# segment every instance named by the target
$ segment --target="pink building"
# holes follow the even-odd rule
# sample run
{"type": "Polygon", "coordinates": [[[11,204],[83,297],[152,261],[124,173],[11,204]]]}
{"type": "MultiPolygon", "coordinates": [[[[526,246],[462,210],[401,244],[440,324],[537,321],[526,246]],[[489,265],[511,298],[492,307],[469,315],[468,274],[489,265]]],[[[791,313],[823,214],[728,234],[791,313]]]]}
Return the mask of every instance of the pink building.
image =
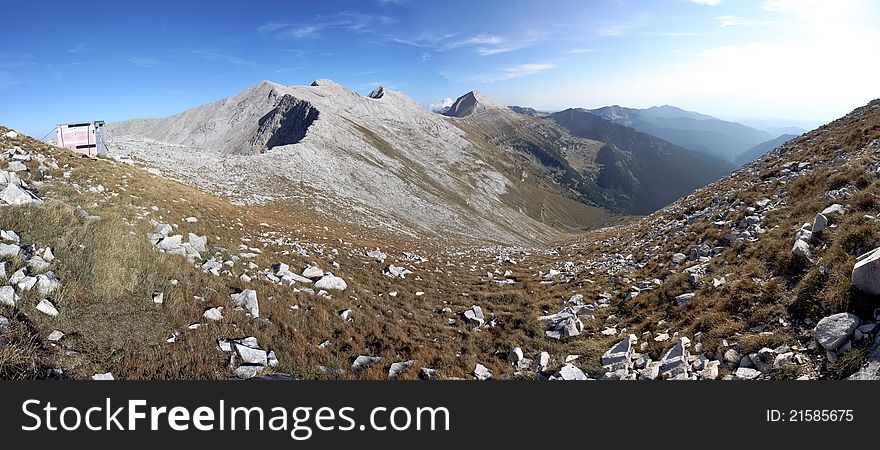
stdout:
{"type": "Polygon", "coordinates": [[[99,155],[106,154],[106,146],[104,142],[102,129],[104,125],[103,121],[86,122],[69,124],[61,124],[56,127],[56,141],[57,145],[61,146],[90,157],[95,157],[99,155]]]}

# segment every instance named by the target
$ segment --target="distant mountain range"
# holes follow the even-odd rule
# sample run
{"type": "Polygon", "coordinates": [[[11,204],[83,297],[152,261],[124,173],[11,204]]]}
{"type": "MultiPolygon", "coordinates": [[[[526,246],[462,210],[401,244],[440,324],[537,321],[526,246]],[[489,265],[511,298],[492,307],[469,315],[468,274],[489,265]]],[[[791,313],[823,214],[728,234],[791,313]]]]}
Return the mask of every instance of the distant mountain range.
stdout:
{"type": "Polygon", "coordinates": [[[759,130],[734,122],[725,121],[706,115],[669,106],[654,107],[645,109],[636,109],[617,106],[611,106],[590,110],[590,112],[615,122],[655,136],[677,145],[711,155],[733,163],[746,151],[759,144],[778,137],[766,131],[759,130]]]}
{"type": "MultiPolygon", "coordinates": [[[[775,124],[795,123],[782,121],[750,121],[766,127],[755,127],[736,122],[722,120],[712,116],[667,105],[638,109],[614,105],[595,109],[583,110],[614,122],[654,136],[679,146],[717,157],[738,166],[755,159],[761,155],[754,152],[774,148],[773,143],[782,143],[806,132],[805,128],[794,126],[771,126],[775,124]],[[790,138],[780,140],[783,135],[790,138]]],[[[508,106],[512,111],[534,117],[547,117],[553,113],[522,106],[508,106]]]]}

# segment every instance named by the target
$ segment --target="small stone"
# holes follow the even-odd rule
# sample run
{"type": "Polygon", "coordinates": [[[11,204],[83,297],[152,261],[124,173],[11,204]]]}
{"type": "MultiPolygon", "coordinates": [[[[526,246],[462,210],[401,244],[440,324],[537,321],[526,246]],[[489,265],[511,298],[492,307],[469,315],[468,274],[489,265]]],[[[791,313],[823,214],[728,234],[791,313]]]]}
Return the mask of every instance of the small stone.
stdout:
{"type": "Polygon", "coordinates": [[[0,304],[5,305],[12,307],[15,307],[19,299],[16,293],[14,288],[11,286],[2,286],[0,289],[0,304]]]}
{"type": "Polygon", "coordinates": [[[398,378],[401,373],[408,369],[414,364],[415,360],[407,360],[409,361],[397,362],[390,365],[388,376],[388,380],[394,380],[398,378]]]}
{"type": "Polygon", "coordinates": [[[47,338],[50,342],[57,342],[61,340],[64,336],[65,334],[59,330],[55,330],[49,334],[47,338]]]}
{"type": "Polygon", "coordinates": [[[317,289],[338,290],[343,291],[347,289],[347,283],[341,278],[328,273],[315,282],[315,288],[317,289]]]}
{"type": "Polygon", "coordinates": [[[480,327],[485,324],[485,318],[483,314],[482,310],[479,306],[473,305],[470,309],[466,310],[463,314],[467,322],[471,325],[475,327],[480,327]]]}
{"type": "Polygon", "coordinates": [[[544,351],[539,353],[537,360],[537,364],[538,362],[537,368],[539,372],[545,372],[549,365],[550,361],[550,357],[549,353],[544,351]]]}
{"type": "Polygon", "coordinates": [[[260,365],[264,366],[268,364],[268,357],[266,351],[256,348],[256,349],[242,344],[233,342],[232,346],[236,353],[244,363],[260,365]]]}
{"type": "Polygon", "coordinates": [[[717,379],[719,375],[719,370],[720,362],[718,361],[712,360],[710,361],[706,361],[703,368],[700,372],[699,375],[701,379],[717,379]]]}
{"type": "Polygon", "coordinates": [[[164,300],[164,293],[162,292],[153,292],[152,296],[152,300],[154,304],[163,304],[164,300]]]}
{"type": "Polygon", "coordinates": [[[21,251],[21,247],[16,244],[8,244],[0,243],[0,258],[9,258],[9,259],[17,257],[21,251]]]}
{"type": "Polygon", "coordinates": [[[587,380],[586,374],[580,369],[572,364],[568,363],[560,368],[554,375],[549,378],[551,380],[564,380],[568,381],[583,380],[587,380]]]}
{"type": "Polygon", "coordinates": [[[516,347],[511,349],[508,355],[508,361],[514,364],[518,363],[524,359],[524,355],[522,350],[520,347],[516,347]]]}
{"type": "Polygon", "coordinates": [[[324,271],[317,266],[309,265],[302,271],[301,276],[311,279],[318,279],[324,277],[324,271]]]}
{"type": "Polygon", "coordinates": [[[223,307],[215,307],[207,310],[203,313],[203,317],[209,320],[218,321],[223,319],[222,313],[223,307]]]}
{"type": "Polygon", "coordinates": [[[53,304],[47,299],[43,299],[36,305],[36,309],[50,316],[56,316],[60,313],[53,304]]]}
{"type": "Polygon", "coordinates": [[[238,294],[231,294],[230,296],[235,306],[243,308],[245,311],[253,317],[259,317],[259,305],[256,292],[251,289],[246,289],[238,294]]]}
{"type": "Polygon", "coordinates": [[[377,363],[381,360],[381,357],[368,356],[364,355],[361,355],[356,358],[352,364],[351,369],[354,372],[360,372],[377,363]]]}
{"type": "Polygon", "coordinates": [[[265,366],[255,365],[242,365],[237,367],[234,373],[235,376],[242,379],[248,379],[256,377],[260,375],[265,370],[265,366]]]}
{"type": "Polygon", "coordinates": [[[106,372],[108,373],[104,373],[94,374],[91,378],[92,380],[101,381],[113,381],[114,377],[111,372],[106,372]]]}
{"type": "Polygon", "coordinates": [[[688,304],[694,300],[696,293],[687,293],[676,296],[674,301],[675,301],[676,306],[683,306],[688,304]]]}
{"type": "Polygon", "coordinates": [[[491,371],[488,368],[481,364],[477,363],[473,372],[474,377],[478,380],[484,380],[491,379],[493,375],[491,371]]]}
{"type": "Polygon", "coordinates": [[[736,370],[734,374],[737,379],[746,380],[752,380],[762,375],[760,371],[754,369],[743,367],[741,367],[736,370]]]}

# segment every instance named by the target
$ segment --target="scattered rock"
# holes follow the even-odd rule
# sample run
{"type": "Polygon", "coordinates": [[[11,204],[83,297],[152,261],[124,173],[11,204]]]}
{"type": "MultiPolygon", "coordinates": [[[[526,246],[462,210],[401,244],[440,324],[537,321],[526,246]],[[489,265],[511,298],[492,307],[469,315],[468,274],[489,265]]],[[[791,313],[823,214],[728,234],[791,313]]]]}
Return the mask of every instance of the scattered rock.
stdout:
{"type": "Polygon", "coordinates": [[[32,204],[36,204],[38,205],[43,203],[41,199],[29,191],[14,183],[10,182],[0,193],[0,199],[9,205],[18,206],[32,204]]]}
{"type": "Polygon", "coordinates": [[[859,257],[854,266],[851,277],[852,286],[865,293],[875,295],[880,295],[880,247],[879,247],[859,257]]]}
{"type": "Polygon", "coordinates": [[[835,351],[842,345],[852,337],[853,333],[859,325],[859,318],[853,314],[847,313],[839,313],[824,318],[819,321],[815,328],[814,333],[816,339],[826,350],[835,351]]]}
{"type": "Polygon", "coordinates": [[[259,306],[256,292],[251,289],[246,289],[239,293],[229,295],[233,303],[236,307],[241,307],[250,315],[255,318],[259,316],[259,306]]]}
{"type": "Polygon", "coordinates": [[[59,330],[55,330],[49,334],[47,338],[50,342],[57,342],[61,340],[64,336],[65,334],[59,330]]]}
{"type": "Polygon", "coordinates": [[[4,244],[0,243],[0,258],[14,258],[18,256],[21,251],[21,246],[14,244],[4,244]]]}
{"type": "Polygon", "coordinates": [[[475,327],[482,327],[485,323],[485,318],[483,314],[482,310],[479,306],[473,305],[470,309],[466,310],[463,314],[467,322],[471,325],[475,327]]]}
{"type": "Polygon", "coordinates": [[[545,332],[545,335],[551,338],[559,340],[579,335],[583,330],[583,324],[576,312],[572,307],[567,307],[555,314],[540,317],[538,318],[551,328],[545,332]]]}
{"type": "Polygon", "coordinates": [[[389,265],[383,269],[383,274],[389,277],[394,278],[405,278],[406,275],[412,273],[412,272],[405,268],[393,265],[389,265]]]}
{"type": "Polygon", "coordinates": [[[203,313],[203,317],[209,320],[218,321],[223,319],[222,313],[223,307],[215,307],[207,310],[203,313]]]}
{"type": "Polygon", "coordinates": [[[47,299],[43,299],[36,305],[36,309],[50,316],[56,316],[60,313],[53,304],[47,299]]]}
{"type": "Polygon", "coordinates": [[[366,253],[366,255],[370,258],[374,259],[382,264],[387,257],[387,255],[379,250],[379,248],[374,249],[376,250],[371,250],[366,253]]]}
{"type": "Polygon", "coordinates": [[[488,368],[481,364],[477,363],[473,372],[474,377],[478,380],[484,380],[491,379],[493,375],[491,371],[488,368]]]}
{"type": "Polygon", "coordinates": [[[409,361],[397,362],[390,365],[388,376],[388,380],[393,380],[397,379],[400,374],[411,367],[415,361],[413,360],[407,360],[409,361]]]}
{"type": "Polygon", "coordinates": [[[301,276],[306,278],[315,280],[324,277],[324,271],[317,266],[309,265],[302,271],[301,276]]]}
{"type": "Polygon", "coordinates": [[[744,367],[740,367],[735,371],[734,375],[736,379],[745,380],[752,380],[758,378],[763,374],[759,371],[751,368],[744,367]]]}
{"type": "Polygon", "coordinates": [[[514,364],[517,364],[524,359],[524,355],[522,350],[520,347],[516,347],[511,349],[508,355],[508,361],[514,364]]]}
{"type": "Polygon", "coordinates": [[[696,295],[695,293],[686,293],[676,296],[674,300],[677,307],[678,306],[683,306],[688,304],[692,302],[696,295]]]}
{"type": "Polygon", "coordinates": [[[548,378],[551,380],[564,380],[568,381],[581,380],[587,380],[588,378],[584,372],[580,369],[572,364],[568,363],[560,368],[556,373],[548,378]]]}
{"type": "Polygon", "coordinates": [[[258,348],[254,348],[238,343],[233,342],[232,346],[236,353],[245,364],[252,364],[264,366],[268,364],[267,352],[258,348]]]}
{"type": "Polygon", "coordinates": [[[361,355],[356,358],[352,364],[351,369],[354,373],[360,372],[379,362],[381,359],[381,357],[368,356],[364,355],[361,355]]]}
{"type": "Polygon", "coordinates": [[[347,283],[343,279],[332,274],[328,272],[321,278],[315,282],[315,288],[318,289],[336,290],[343,291],[347,289],[347,283]]]}
{"type": "Polygon", "coordinates": [[[5,305],[12,307],[16,306],[18,299],[15,289],[11,286],[2,286],[0,289],[0,304],[5,305]]]}

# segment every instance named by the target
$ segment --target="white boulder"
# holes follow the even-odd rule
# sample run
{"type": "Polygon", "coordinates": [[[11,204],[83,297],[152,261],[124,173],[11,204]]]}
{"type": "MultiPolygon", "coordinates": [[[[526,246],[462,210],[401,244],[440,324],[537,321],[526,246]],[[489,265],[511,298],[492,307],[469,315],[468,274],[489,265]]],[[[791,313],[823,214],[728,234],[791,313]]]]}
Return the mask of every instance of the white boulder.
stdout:
{"type": "Polygon", "coordinates": [[[815,328],[814,333],[815,338],[826,350],[835,351],[851,338],[853,334],[860,322],[858,317],[849,313],[839,313],[824,318],[819,321],[815,328]]]}
{"type": "Polygon", "coordinates": [[[880,247],[879,247],[859,257],[852,271],[851,280],[853,286],[859,290],[866,293],[876,295],[880,295],[880,247]]]}

